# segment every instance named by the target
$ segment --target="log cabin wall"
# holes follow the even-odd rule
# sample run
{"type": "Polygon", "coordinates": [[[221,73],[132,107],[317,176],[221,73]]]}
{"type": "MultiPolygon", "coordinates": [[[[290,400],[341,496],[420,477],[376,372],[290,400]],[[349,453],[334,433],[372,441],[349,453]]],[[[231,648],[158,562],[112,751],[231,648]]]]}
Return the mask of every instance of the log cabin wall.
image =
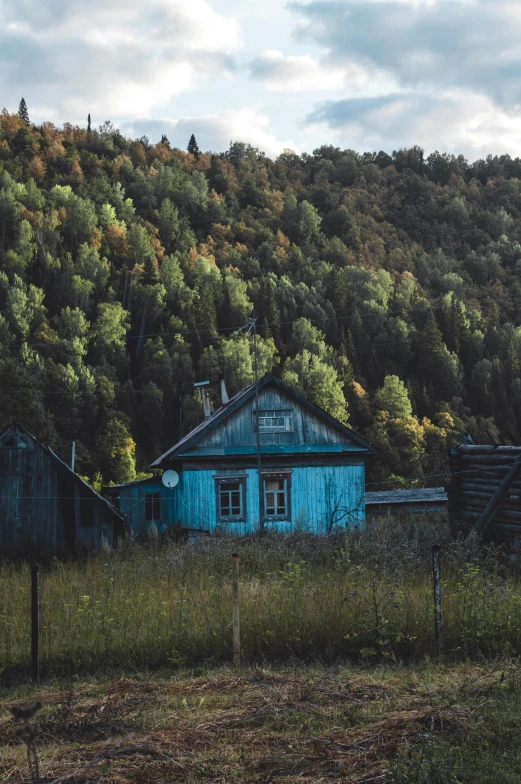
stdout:
{"type": "MultiPolygon", "coordinates": [[[[521,446],[486,446],[465,444],[453,448],[450,453],[451,484],[448,490],[449,506],[449,515],[453,524],[463,524],[467,527],[474,525],[499,488],[501,483],[517,459],[521,457],[521,446]]],[[[513,478],[504,498],[500,503],[485,531],[485,538],[495,542],[510,541],[521,537],[521,472],[513,478]]]]}

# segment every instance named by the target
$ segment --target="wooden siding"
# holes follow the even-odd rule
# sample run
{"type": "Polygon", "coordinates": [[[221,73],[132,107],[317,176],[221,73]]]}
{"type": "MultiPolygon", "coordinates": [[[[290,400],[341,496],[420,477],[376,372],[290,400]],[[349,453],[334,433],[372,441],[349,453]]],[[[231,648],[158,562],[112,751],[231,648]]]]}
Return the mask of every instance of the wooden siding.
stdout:
{"type": "Polygon", "coordinates": [[[161,498],[160,505],[160,512],[161,516],[160,525],[170,527],[178,523],[180,519],[180,501],[179,486],[171,490],[165,487],[159,477],[119,487],[119,508],[127,517],[127,528],[139,537],[147,534],[150,523],[145,520],[145,493],[159,493],[161,498]]]}
{"type": "Polygon", "coordinates": [[[424,507],[446,508],[448,500],[447,493],[444,487],[439,487],[435,488],[418,488],[406,490],[398,490],[369,492],[365,493],[366,511],[373,511],[374,508],[395,506],[402,508],[406,508],[410,506],[416,509],[420,510],[424,507]]]}
{"type": "MultiPolygon", "coordinates": [[[[294,467],[289,465],[277,467],[277,471],[291,471],[291,499],[292,519],[287,521],[266,522],[264,527],[284,532],[298,528],[318,533],[326,533],[333,509],[337,505],[347,513],[340,522],[343,528],[362,523],[365,518],[364,485],[364,465],[294,467]]],[[[215,478],[227,476],[246,476],[246,522],[221,524],[219,528],[225,532],[240,535],[250,534],[259,529],[258,476],[255,468],[240,469],[222,470],[188,470],[182,472],[180,482],[176,489],[179,500],[179,522],[185,527],[213,532],[217,528],[216,509],[215,478]]]]}
{"type": "MultiPolygon", "coordinates": [[[[364,481],[366,455],[374,452],[373,447],[314,406],[308,403],[272,377],[266,375],[259,385],[259,410],[292,410],[292,429],[287,432],[260,432],[262,472],[287,473],[290,486],[290,520],[265,521],[265,527],[284,532],[298,528],[323,533],[334,527],[362,524],[365,519],[364,481]]],[[[215,417],[205,421],[153,463],[153,467],[172,468],[179,472],[180,482],[174,491],[173,516],[164,515],[166,525],[172,516],[184,528],[213,532],[217,527],[224,532],[240,535],[249,534],[259,529],[259,510],[257,456],[257,435],[254,428],[253,412],[256,407],[254,388],[248,387],[215,413],[215,417]],[[216,479],[233,476],[246,478],[246,520],[242,522],[224,522],[218,525],[216,494],[216,479]]],[[[145,488],[140,482],[131,487],[120,487],[120,509],[128,514],[131,526],[136,532],[145,530],[144,505],[140,500],[145,488]]],[[[152,480],[146,480],[146,490],[152,490],[152,480]]],[[[158,491],[164,496],[165,491],[157,484],[158,491]]]]}
{"type": "MultiPolygon", "coordinates": [[[[259,391],[259,409],[264,410],[293,410],[293,432],[261,433],[260,440],[262,445],[274,445],[287,446],[351,444],[360,450],[349,438],[275,387],[267,386],[259,391]]],[[[196,448],[212,447],[216,448],[249,446],[254,447],[258,444],[254,429],[252,412],[256,406],[254,397],[210,431],[197,442],[196,448]]]]}
{"type": "Polygon", "coordinates": [[[27,434],[30,447],[12,447],[0,446],[0,552],[19,551],[34,549],[49,552],[61,551],[73,545],[91,548],[99,546],[103,538],[112,545],[115,526],[120,522],[113,510],[77,477],[49,450],[27,434]]]}

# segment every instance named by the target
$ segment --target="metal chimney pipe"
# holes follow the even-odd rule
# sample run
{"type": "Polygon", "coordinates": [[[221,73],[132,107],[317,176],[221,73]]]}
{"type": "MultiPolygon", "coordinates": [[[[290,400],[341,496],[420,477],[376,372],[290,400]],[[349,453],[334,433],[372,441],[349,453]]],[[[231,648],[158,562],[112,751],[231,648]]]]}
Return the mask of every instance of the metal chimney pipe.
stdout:
{"type": "Polygon", "coordinates": [[[204,414],[205,418],[209,418],[211,415],[211,407],[209,393],[207,388],[203,387],[201,389],[201,394],[204,414]]]}
{"type": "Polygon", "coordinates": [[[199,389],[201,394],[201,399],[205,418],[211,417],[211,409],[210,400],[207,387],[209,386],[210,381],[203,381],[194,383],[194,388],[199,389]]]}
{"type": "Polygon", "coordinates": [[[223,374],[219,374],[220,389],[221,397],[221,401],[223,405],[227,404],[229,401],[229,397],[227,391],[226,385],[225,378],[223,374]]]}

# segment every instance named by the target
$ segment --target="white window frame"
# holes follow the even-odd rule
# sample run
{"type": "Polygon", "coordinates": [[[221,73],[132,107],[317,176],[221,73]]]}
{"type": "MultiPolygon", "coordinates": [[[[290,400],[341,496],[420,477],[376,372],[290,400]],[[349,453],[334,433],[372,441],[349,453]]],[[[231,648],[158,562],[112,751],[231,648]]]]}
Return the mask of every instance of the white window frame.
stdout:
{"type": "Polygon", "coordinates": [[[214,477],[216,488],[217,518],[218,522],[246,522],[246,476],[237,476],[239,477],[228,476],[214,477]],[[239,492],[240,510],[238,514],[232,514],[232,508],[233,510],[231,494],[235,492],[239,492]],[[229,498],[228,508],[231,514],[222,514],[221,493],[229,493],[229,498]],[[230,490],[226,490],[226,485],[239,485],[239,489],[230,490]]]}
{"type": "Polygon", "coordinates": [[[144,493],[145,522],[150,523],[157,523],[161,522],[161,491],[149,491],[144,493]],[[154,517],[154,510],[159,511],[159,517],[154,517]],[[151,517],[147,517],[148,508],[150,509],[151,517]],[[151,496],[151,499],[146,497],[151,496]]]}
{"type": "Polygon", "coordinates": [[[257,421],[260,433],[284,433],[293,432],[293,411],[290,409],[259,409],[258,416],[256,410],[253,410],[253,414],[254,432],[257,432],[257,421]]]}

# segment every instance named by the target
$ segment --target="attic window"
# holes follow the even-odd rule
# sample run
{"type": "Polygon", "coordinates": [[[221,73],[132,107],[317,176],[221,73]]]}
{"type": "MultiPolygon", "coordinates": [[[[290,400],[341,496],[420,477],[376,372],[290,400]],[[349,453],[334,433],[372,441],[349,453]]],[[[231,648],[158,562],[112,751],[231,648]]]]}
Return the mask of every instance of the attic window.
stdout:
{"type": "MultiPolygon", "coordinates": [[[[292,414],[292,410],[259,410],[258,423],[260,433],[267,432],[293,432],[292,414]]],[[[253,414],[254,427],[255,433],[257,428],[257,413],[254,409],[253,414]]]]}
{"type": "Polygon", "coordinates": [[[0,437],[0,447],[7,448],[30,448],[30,443],[28,438],[21,432],[14,430],[10,430],[0,437]]]}

